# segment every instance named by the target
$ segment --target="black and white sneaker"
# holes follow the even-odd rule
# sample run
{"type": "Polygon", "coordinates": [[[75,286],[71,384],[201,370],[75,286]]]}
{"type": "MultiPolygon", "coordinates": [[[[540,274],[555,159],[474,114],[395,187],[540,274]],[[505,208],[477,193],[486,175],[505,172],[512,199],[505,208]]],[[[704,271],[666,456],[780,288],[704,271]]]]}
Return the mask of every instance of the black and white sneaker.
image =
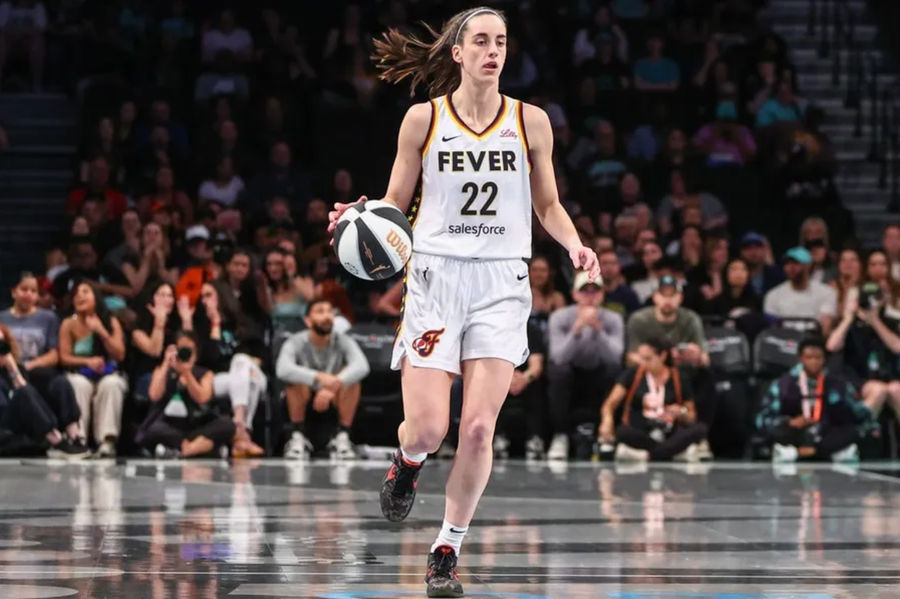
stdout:
{"type": "Polygon", "coordinates": [[[399,449],[394,455],[391,466],[384,478],[380,496],[380,503],[383,514],[390,522],[399,522],[405,519],[411,510],[414,503],[417,486],[417,479],[423,464],[411,465],[404,460],[399,449]]]}
{"type": "Polygon", "coordinates": [[[50,447],[47,452],[47,456],[54,459],[77,460],[81,460],[90,457],[90,453],[87,447],[82,440],[78,439],[74,441],[65,438],[55,446],[50,447]]]}
{"type": "Polygon", "coordinates": [[[170,460],[179,459],[182,457],[180,451],[166,446],[160,443],[155,446],[154,454],[157,459],[162,460],[170,460]]]}
{"type": "Polygon", "coordinates": [[[428,555],[427,568],[425,579],[427,587],[427,598],[455,598],[464,596],[464,592],[456,570],[457,562],[457,556],[455,551],[451,546],[441,545],[428,555]]]}

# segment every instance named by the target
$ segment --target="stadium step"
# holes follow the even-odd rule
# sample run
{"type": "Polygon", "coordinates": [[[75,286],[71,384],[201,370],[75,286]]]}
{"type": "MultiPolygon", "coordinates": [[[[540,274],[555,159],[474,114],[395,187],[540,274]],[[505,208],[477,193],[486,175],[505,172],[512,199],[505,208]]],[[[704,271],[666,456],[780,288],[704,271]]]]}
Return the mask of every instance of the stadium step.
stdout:
{"type": "Polygon", "coordinates": [[[23,269],[43,271],[43,254],[64,225],[65,217],[64,209],[66,194],[72,180],[73,158],[77,141],[76,110],[67,97],[59,94],[2,94],[0,98],[0,113],[12,147],[0,155],[0,261],[5,267],[0,269],[0,297],[15,283],[16,272],[23,269]]]}

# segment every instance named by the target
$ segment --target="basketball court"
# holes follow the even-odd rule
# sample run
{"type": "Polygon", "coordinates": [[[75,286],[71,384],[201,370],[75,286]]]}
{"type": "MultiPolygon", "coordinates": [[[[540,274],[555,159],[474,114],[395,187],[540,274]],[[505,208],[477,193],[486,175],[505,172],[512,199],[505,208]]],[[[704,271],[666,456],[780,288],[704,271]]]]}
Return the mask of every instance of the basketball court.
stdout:
{"type": "MultiPolygon", "coordinates": [[[[589,463],[554,465],[498,462],[461,555],[461,576],[469,597],[521,599],[805,599],[894,598],[900,595],[900,463],[855,467],[749,464],[618,466],[589,463]]],[[[71,464],[9,459],[0,463],[0,528],[0,598],[9,599],[61,597],[128,598],[296,597],[330,599],[424,597],[424,560],[444,510],[442,488],[450,462],[430,462],[420,479],[418,502],[406,523],[390,524],[380,514],[377,494],[387,463],[378,461],[339,466],[268,461],[255,463],[126,461],[71,464]]]]}

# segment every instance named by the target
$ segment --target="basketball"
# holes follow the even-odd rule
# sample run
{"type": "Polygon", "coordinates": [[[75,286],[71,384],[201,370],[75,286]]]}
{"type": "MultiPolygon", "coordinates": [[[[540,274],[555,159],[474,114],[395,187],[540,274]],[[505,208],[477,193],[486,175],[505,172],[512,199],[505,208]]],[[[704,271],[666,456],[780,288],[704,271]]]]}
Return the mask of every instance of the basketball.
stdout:
{"type": "Polygon", "coordinates": [[[412,247],[412,230],[406,216],[397,208],[390,203],[379,200],[371,200],[356,205],[346,210],[339,220],[334,233],[334,248],[339,261],[348,272],[359,278],[367,280],[380,280],[392,277],[402,269],[410,258],[412,247]]]}

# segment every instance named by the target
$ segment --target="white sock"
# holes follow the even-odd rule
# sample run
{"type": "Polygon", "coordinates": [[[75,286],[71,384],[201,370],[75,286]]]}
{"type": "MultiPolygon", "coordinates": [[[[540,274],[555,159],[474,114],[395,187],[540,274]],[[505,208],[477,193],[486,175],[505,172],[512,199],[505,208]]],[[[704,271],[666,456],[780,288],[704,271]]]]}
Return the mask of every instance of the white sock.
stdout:
{"type": "Polygon", "coordinates": [[[426,452],[418,453],[407,453],[401,446],[401,453],[403,458],[408,462],[418,464],[424,462],[428,455],[426,452]]]}
{"type": "Polygon", "coordinates": [[[468,530],[468,527],[455,526],[444,519],[441,530],[436,540],[431,547],[431,553],[441,545],[447,545],[453,547],[457,555],[459,555],[462,542],[468,530]]]}

